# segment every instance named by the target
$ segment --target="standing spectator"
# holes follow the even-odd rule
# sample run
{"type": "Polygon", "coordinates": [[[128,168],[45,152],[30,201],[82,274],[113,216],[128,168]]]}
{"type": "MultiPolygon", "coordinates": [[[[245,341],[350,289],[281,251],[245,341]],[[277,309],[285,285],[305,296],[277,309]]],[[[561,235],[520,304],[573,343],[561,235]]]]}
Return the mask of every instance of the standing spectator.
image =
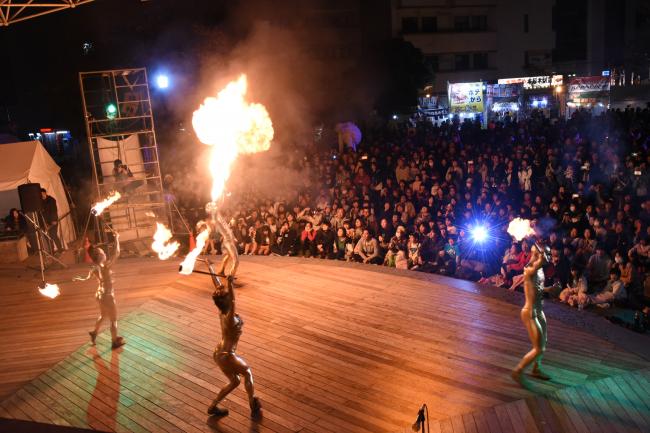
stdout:
{"type": "MultiPolygon", "coordinates": [[[[41,195],[43,202],[43,216],[47,233],[56,246],[57,252],[59,254],[63,251],[63,247],[58,235],[58,210],[56,200],[52,197],[48,195],[45,188],[41,188],[41,195]]],[[[53,246],[50,247],[53,251],[53,246]]]]}

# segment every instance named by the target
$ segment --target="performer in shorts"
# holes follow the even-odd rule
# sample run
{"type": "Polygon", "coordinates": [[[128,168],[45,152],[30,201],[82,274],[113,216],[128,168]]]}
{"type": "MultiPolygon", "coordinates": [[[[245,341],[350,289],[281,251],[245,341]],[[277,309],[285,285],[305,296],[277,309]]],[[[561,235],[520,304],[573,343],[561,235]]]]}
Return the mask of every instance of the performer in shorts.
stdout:
{"type": "Polygon", "coordinates": [[[532,373],[534,377],[547,381],[551,378],[541,370],[541,361],[547,345],[547,324],[543,309],[544,277],[543,266],[550,261],[550,249],[535,243],[531,249],[531,256],[529,262],[524,269],[524,282],[525,304],[520,313],[521,319],[526,328],[533,347],[521,360],[511,375],[515,381],[520,382],[523,370],[529,365],[534,363],[532,373]]]}
{"type": "Polygon", "coordinates": [[[232,275],[228,276],[226,287],[221,283],[211,264],[208,263],[210,271],[213,275],[212,279],[215,289],[212,298],[220,313],[220,319],[222,338],[213,355],[214,360],[229,381],[219,392],[217,396],[206,412],[212,416],[224,416],[229,414],[227,409],[218,407],[219,403],[231,392],[239,386],[243,377],[252,417],[257,417],[261,409],[260,400],[254,395],[254,385],[252,372],[246,361],[236,354],[237,344],[242,333],[243,321],[235,311],[235,305],[232,275]]]}
{"type": "Polygon", "coordinates": [[[94,276],[98,282],[98,287],[95,296],[98,302],[100,314],[96,321],[94,330],[89,332],[92,344],[94,345],[102,322],[107,318],[110,322],[110,327],[112,343],[112,348],[115,349],[125,344],[126,342],[123,337],[117,335],[117,310],[114,295],[112,266],[115,264],[120,254],[120,250],[119,233],[113,231],[115,238],[115,250],[112,258],[109,260],[102,248],[92,245],[88,248],[88,252],[94,264],[89,273],[86,277],[75,277],[74,281],[85,281],[94,276]]]}

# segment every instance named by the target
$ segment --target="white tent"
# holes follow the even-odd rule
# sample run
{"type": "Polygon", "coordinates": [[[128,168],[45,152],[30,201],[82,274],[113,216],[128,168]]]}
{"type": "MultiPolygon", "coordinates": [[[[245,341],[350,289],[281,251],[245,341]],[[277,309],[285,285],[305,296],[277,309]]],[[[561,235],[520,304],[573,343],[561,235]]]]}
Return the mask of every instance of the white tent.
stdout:
{"type": "Polygon", "coordinates": [[[68,215],[60,221],[60,237],[67,243],[75,240],[75,231],[72,217],[69,213],[70,209],[66,193],[60,175],[60,168],[48,153],[39,141],[27,141],[0,145],[0,217],[6,216],[11,208],[21,208],[17,188],[21,185],[27,183],[39,183],[57,202],[59,218],[68,215]]]}

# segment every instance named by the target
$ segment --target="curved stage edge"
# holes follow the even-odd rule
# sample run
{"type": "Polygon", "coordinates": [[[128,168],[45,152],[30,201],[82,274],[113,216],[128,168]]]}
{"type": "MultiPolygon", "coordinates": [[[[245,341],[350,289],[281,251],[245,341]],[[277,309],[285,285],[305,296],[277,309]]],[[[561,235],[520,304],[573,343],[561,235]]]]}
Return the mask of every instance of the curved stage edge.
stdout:
{"type": "MultiPolygon", "coordinates": [[[[112,352],[107,329],[99,336],[96,348],[85,341],[96,314],[92,283],[61,283],[62,295],[54,300],[43,299],[34,288],[33,272],[0,269],[0,363],[1,417],[104,431],[212,432],[216,431],[321,432],[408,432],[422,403],[428,404],[432,432],[517,432],[650,431],[650,380],[648,336],[634,334],[587,312],[578,313],[548,302],[549,346],[543,362],[553,379],[548,383],[528,377],[523,388],[513,382],[509,373],[530,345],[519,316],[522,295],[440,276],[367,265],[285,257],[242,257],[236,291],[238,311],[246,325],[237,352],[250,363],[263,407],[263,418],[251,421],[243,385],[225,400],[230,416],[211,420],[204,412],[225,379],[212,360],[212,352],[220,337],[218,317],[211,299],[211,284],[207,275],[178,276],[178,261],[163,262],[152,259],[121,260],[116,267],[116,291],[120,314],[120,331],[128,342],[124,348],[112,352]]],[[[83,270],[79,268],[49,272],[50,281],[64,281],[83,270]]]]}

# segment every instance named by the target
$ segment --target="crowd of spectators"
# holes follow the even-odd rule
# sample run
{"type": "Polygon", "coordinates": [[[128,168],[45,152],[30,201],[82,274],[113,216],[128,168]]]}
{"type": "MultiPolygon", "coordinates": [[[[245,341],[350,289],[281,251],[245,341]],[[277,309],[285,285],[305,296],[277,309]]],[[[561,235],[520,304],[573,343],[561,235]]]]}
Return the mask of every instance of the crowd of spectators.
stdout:
{"type": "MultiPolygon", "coordinates": [[[[227,213],[242,254],[289,255],[361,262],[459,277],[514,289],[521,281],[521,274],[530,254],[528,241],[515,242],[506,232],[509,221],[516,217],[532,219],[551,249],[551,262],[545,271],[550,294],[580,308],[590,305],[609,306],[612,302],[635,303],[642,301],[650,247],[650,208],[649,181],[650,109],[610,110],[596,117],[585,111],[576,112],[570,120],[549,119],[534,111],[526,120],[491,123],[484,129],[476,122],[454,120],[435,127],[429,123],[390,123],[377,128],[367,128],[362,145],[355,151],[349,150],[339,154],[328,151],[316,152],[297,160],[292,168],[304,171],[294,195],[279,197],[263,196],[254,190],[239,196],[239,203],[229,203],[227,213]],[[473,236],[478,226],[486,238],[473,236]]],[[[209,250],[219,251],[219,239],[213,237],[209,250]]]]}

